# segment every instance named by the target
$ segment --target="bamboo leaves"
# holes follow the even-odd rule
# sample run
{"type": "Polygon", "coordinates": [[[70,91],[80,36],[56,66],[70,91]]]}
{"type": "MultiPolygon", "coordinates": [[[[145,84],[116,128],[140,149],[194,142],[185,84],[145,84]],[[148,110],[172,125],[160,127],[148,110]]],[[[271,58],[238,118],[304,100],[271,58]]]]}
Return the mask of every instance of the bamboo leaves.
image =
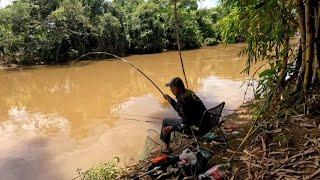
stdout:
{"type": "Polygon", "coordinates": [[[250,0],[246,1],[224,0],[223,5],[230,13],[217,22],[222,30],[221,35],[226,42],[230,42],[230,39],[235,39],[235,31],[245,38],[248,45],[242,52],[248,57],[244,72],[249,73],[253,63],[260,61],[267,61],[270,65],[270,71],[265,71],[260,74],[259,84],[256,94],[261,98],[268,97],[272,88],[277,87],[277,93],[273,95],[274,102],[280,102],[279,99],[286,100],[281,98],[283,93],[295,94],[300,97],[294,100],[305,103],[312,94],[316,94],[319,86],[319,77],[320,73],[319,68],[319,24],[320,20],[319,5],[317,1],[308,0],[304,1],[300,0],[291,1],[283,0],[272,0],[266,1],[250,0]],[[276,66],[271,65],[276,63],[276,66]],[[299,95],[301,92],[303,96],[299,95]]]}

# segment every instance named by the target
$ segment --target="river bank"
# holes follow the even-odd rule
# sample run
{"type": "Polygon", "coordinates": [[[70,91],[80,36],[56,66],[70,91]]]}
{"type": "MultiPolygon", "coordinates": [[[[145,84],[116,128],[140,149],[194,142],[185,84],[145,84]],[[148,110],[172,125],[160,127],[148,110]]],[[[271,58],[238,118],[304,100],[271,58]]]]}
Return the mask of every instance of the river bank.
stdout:
{"type": "MultiPolygon", "coordinates": [[[[12,70],[28,68],[42,67],[49,66],[67,66],[81,62],[92,62],[104,60],[117,60],[114,57],[99,53],[95,54],[88,53],[91,55],[88,55],[80,59],[70,59],[63,63],[52,63],[44,61],[40,62],[41,63],[29,64],[19,64],[11,62],[11,63],[6,62],[5,60],[0,58],[0,70],[12,70]]],[[[163,50],[165,51],[155,53],[145,54],[126,54],[122,56],[118,56],[125,59],[132,56],[153,55],[174,52],[178,53],[178,51],[176,50],[163,50]]],[[[215,46],[222,46],[222,44],[218,43],[210,46],[202,46],[198,48],[182,50],[181,53],[185,52],[202,49],[211,48],[215,46]]],[[[243,42],[239,41],[240,46],[241,46],[245,47],[243,42]]]]}
{"type": "MultiPolygon", "coordinates": [[[[239,142],[244,137],[250,123],[252,119],[252,104],[247,103],[234,110],[234,112],[226,116],[221,118],[224,122],[222,128],[228,137],[228,145],[226,149],[222,148],[218,142],[213,142],[205,144],[205,148],[215,153],[214,154],[205,167],[201,167],[205,170],[215,165],[225,163],[228,157],[234,152],[232,149],[236,149],[239,142]]],[[[88,170],[80,170],[79,175],[75,179],[87,180],[102,179],[132,179],[141,175],[145,173],[149,167],[153,158],[164,156],[160,151],[154,151],[150,157],[146,159],[142,160],[136,164],[132,164],[128,166],[120,162],[114,161],[99,165],[88,170]]],[[[184,139],[183,144],[180,144],[180,140],[178,138],[172,142],[173,151],[170,155],[179,156],[185,148],[189,148],[194,149],[191,144],[193,140],[191,139],[184,139]]],[[[155,179],[148,175],[147,175],[137,179],[155,179]]],[[[178,166],[172,169],[176,169],[178,172],[178,166]]],[[[174,173],[171,172],[173,177],[174,173]]]]}
{"type": "MultiPolygon", "coordinates": [[[[239,145],[246,137],[247,133],[252,125],[255,111],[254,109],[255,105],[248,103],[240,107],[233,113],[225,118],[225,122],[222,127],[228,135],[228,148],[223,148],[215,143],[206,144],[205,147],[209,149],[214,153],[207,165],[202,167],[204,171],[210,168],[218,165],[220,167],[228,161],[232,155],[235,155],[231,163],[224,168],[220,170],[225,178],[230,179],[273,179],[277,178],[296,179],[315,179],[320,178],[320,134],[319,130],[320,126],[320,118],[317,116],[307,116],[303,114],[298,114],[287,117],[273,119],[273,123],[268,120],[263,120],[269,122],[268,126],[258,128],[256,132],[249,136],[246,142],[236,153],[235,151],[239,145]]],[[[149,159],[129,167],[122,166],[122,170],[118,171],[113,175],[119,179],[131,179],[145,173],[150,165],[152,158],[159,156],[159,153],[149,159]]],[[[94,177],[105,177],[103,173],[107,173],[94,168],[83,173],[79,178],[88,180],[94,177]]],[[[180,166],[175,166],[170,169],[170,175],[166,172],[159,171],[158,173],[167,175],[173,178],[178,170],[180,166]]],[[[180,155],[183,149],[175,149],[172,155],[180,155]]],[[[141,179],[153,179],[148,174],[141,179]]],[[[103,165],[98,168],[102,169],[103,165]]]]}

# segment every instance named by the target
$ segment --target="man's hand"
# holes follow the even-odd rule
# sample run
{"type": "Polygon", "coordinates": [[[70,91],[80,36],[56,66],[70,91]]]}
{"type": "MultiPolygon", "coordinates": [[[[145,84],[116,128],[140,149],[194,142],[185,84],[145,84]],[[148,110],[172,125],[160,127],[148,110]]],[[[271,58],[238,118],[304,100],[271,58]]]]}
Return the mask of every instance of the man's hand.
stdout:
{"type": "Polygon", "coordinates": [[[163,130],[162,131],[166,134],[168,134],[172,132],[173,131],[173,127],[171,126],[170,126],[163,128],[163,130]]]}
{"type": "Polygon", "coordinates": [[[165,99],[169,102],[170,102],[172,98],[167,94],[163,94],[164,99],[165,99]]]}

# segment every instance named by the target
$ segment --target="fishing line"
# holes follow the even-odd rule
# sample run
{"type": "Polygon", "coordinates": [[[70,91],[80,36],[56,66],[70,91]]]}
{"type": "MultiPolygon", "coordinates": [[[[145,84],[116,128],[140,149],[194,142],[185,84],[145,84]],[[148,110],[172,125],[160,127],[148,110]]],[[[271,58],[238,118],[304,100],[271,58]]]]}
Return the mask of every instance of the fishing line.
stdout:
{"type": "MultiPolygon", "coordinates": [[[[126,63],[135,69],[139,72],[153,84],[162,95],[164,95],[164,94],[158,86],[141,70],[131,63],[123,58],[120,57],[116,55],[106,52],[91,52],[86,54],[85,54],[76,59],[75,61],[77,61],[82,58],[89,55],[101,54],[106,55],[112,56],[116,58],[121,60],[121,61],[126,63]]],[[[61,85],[63,81],[63,78],[60,84],[59,88],[61,88],[61,85]]],[[[67,72],[67,70],[64,75],[65,76],[67,72]]]]}
{"type": "Polygon", "coordinates": [[[234,109],[223,109],[223,111],[235,112],[234,111],[236,110],[234,109]]]}
{"type": "MultiPolygon", "coordinates": [[[[95,117],[88,117],[91,118],[101,119],[105,118],[105,119],[107,118],[121,120],[135,121],[140,122],[155,123],[162,123],[159,121],[143,120],[134,118],[125,118],[121,117],[107,116],[100,116],[95,117]]],[[[156,119],[161,119],[159,118],[153,118],[156,119]]]]}
{"type": "Polygon", "coordinates": [[[160,117],[146,116],[142,115],[132,114],[121,113],[120,115],[124,115],[133,116],[141,117],[154,119],[158,119],[162,120],[165,119],[160,117]]]}
{"type": "MultiPolygon", "coordinates": [[[[133,121],[147,123],[153,123],[158,124],[163,123],[159,121],[143,120],[132,118],[126,118],[114,117],[110,117],[104,116],[106,117],[100,116],[102,117],[89,117],[89,119],[105,119],[105,120],[97,122],[96,124],[89,126],[91,125],[85,126],[83,126],[78,129],[69,131],[72,133],[75,133],[85,131],[90,129],[94,129],[100,126],[104,125],[108,123],[108,118],[112,119],[121,120],[133,121]]],[[[157,117],[156,119],[158,119],[157,117]]]]}
{"type": "Polygon", "coordinates": [[[147,120],[143,120],[131,118],[113,118],[116,119],[123,120],[132,121],[143,122],[150,123],[154,123],[159,124],[163,122],[160,122],[147,120]]]}
{"type": "Polygon", "coordinates": [[[116,55],[106,52],[90,52],[92,53],[88,53],[83,55],[76,59],[77,60],[78,60],[86,56],[96,54],[103,54],[112,56],[121,60],[121,61],[126,63],[135,69],[139,72],[151,82],[158,90],[163,96],[164,94],[158,86],[147,76],[144,72],[128,61],[123,58],[120,57],[116,55]]]}

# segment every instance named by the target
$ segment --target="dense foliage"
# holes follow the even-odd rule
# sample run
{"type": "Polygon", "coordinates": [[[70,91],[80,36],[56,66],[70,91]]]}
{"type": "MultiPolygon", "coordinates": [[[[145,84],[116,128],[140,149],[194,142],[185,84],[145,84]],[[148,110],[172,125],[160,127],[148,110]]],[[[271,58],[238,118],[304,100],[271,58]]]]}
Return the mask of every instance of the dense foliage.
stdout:
{"type": "MultiPolygon", "coordinates": [[[[89,52],[100,51],[106,51],[118,55],[122,55],[130,53],[151,53],[160,52],[166,49],[176,49],[177,47],[175,36],[175,21],[173,11],[173,5],[171,0],[131,0],[133,1],[121,0],[108,1],[102,0],[17,0],[13,4],[1,9],[0,10],[0,62],[23,64],[54,63],[59,63],[68,61],[89,52]]],[[[205,10],[203,9],[198,9],[197,0],[178,0],[179,21],[182,49],[197,48],[203,45],[213,45],[217,43],[219,39],[219,34],[215,24],[219,17],[216,9],[205,10]]]]}
{"type": "Polygon", "coordinates": [[[248,45],[243,52],[248,56],[247,65],[245,72],[249,72],[252,63],[259,61],[265,61],[264,71],[259,74],[259,85],[256,92],[257,98],[263,101],[264,109],[271,109],[292,108],[294,113],[299,112],[310,112],[315,103],[320,103],[319,93],[320,71],[319,41],[320,3],[310,0],[305,1],[301,0],[290,1],[286,0],[249,0],[245,1],[229,0],[222,0],[222,6],[226,14],[217,23],[221,30],[221,35],[224,41],[231,42],[241,36],[245,38],[248,45]]]}

